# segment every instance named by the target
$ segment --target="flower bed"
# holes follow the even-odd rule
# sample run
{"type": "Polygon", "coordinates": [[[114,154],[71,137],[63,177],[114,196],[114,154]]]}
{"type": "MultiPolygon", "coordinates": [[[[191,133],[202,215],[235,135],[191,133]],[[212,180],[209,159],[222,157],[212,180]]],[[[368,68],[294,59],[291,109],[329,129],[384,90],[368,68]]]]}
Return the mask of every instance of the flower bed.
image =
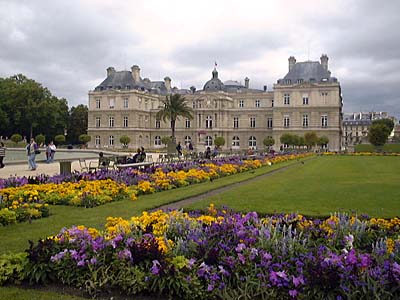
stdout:
{"type": "Polygon", "coordinates": [[[335,214],[325,220],[312,220],[299,215],[277,215],[261,218],[254,212],[244,215],[226,210],[218,210],[211,206],[207,214],[185,213],[179,211],[146,213],[128,220],[117,218],[108,218],[104,231],[81,226],[64,229],[57,235],[32,244],[28,252],[28,261],[24,268],[24,277],[32,282],[55,282],[84,289],[92,295],[104,291],[120,291],[124,294],[157,294],[184,299],[397,299],[400,295],[400,242],[398,234],[400,227],[400,219],[396,218],[390,220],[358,218],[344,214],[335,214]]]}

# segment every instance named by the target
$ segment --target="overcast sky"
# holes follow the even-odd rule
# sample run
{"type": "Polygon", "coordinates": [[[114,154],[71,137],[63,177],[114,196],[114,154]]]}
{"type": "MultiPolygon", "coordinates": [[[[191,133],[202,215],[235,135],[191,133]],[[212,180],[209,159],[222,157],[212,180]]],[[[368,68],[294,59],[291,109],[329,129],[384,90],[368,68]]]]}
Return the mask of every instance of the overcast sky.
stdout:
{"type": "Polygon", "coordinates": [[[106,78],[106,67],[112,66],[119,70],[129,69],[134,64],[141,66],[141,77],[148,77],[152,80],[161,80],[166,76],[171,77],[173,86],[188,88],[193,85],[200,89],[209,78],[216,60],[221,81],[234,80],[243,82],[246,76],[250,78],[250,87],[262,89],[265,84],[270,90],[277,79],[284,77],[288,70],[288,57],[294,55],[298,61],[312,60],[317,62],[323,52],[329,56],[329,70],[341,82],[345,112],[360,111],[386,111],[400,118],[400,1],[353,1],[349,0],[311,1],[233,0],[225,1],[133,0],[129,1],[71,0],[26,1],[0,0],[0,77],[7,77],[21,73],[41,83],[57,96],[66,98],[70,106],[87,103],[87,94],[106,78]]]}

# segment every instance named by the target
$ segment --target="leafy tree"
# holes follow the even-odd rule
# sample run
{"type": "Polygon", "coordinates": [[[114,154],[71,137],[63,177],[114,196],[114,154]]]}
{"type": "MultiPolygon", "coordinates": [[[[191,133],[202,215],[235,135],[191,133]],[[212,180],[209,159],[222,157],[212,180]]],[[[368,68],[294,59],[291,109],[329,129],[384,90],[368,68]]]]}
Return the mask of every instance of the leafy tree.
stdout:
{"type": "Polygon", "coordinates": [[[315,132],[306,132],[304,136],[305,144],[307,147],[309,149],[316,145],[318,140],[318,138],[315,132]]]}
{"type": "Polygon", "coordinates": [[[373,124],[369,127],[368,138],[370,142],[370,143],[377,147],[382,146],[385,144],[390,133],[390,129],[384,124],[373,124]]]}
{"type": "Polygon", "coordinates": [[[38,145],[44,144],[45,142],[45,136],[42,134],[40,134],[36,136],[35,139],[35,140],[38,145]]]}
{"type": "Polygon", "coordinates": [[[54,140],[55,140],[56,143],[60,144],[65,143],[66,139],[67,138],[63,135],[56,135],[54,140]]]}
{"type": "Polygon", "coordinates": [[[166,147],[169,143],[173,142],[172,141],[171,137],[167,136],[165,136],[161,138],[162,145],[163,143],[166,147]]]}
{"type": "Polygon", "coordinates": [[[219,148],[224,145],[225,145],[225,140],[224,138],[220,136],[221,137],[216,137],[214,141],[215,147],[216,145],[218,149],[219,148]]]}
{"type": "Polygon", "coordinates": [[[17,144],[21,141],[22,141],[23,138],[22,137],[20,134],[13,134],[10,138],[13,142],[17,144]]]}
{"type": "Polygon", "coordinates": [[[266,136],[268,137],[264,138],[263,143],[263,145],[269,149],[271,147],[275,144],[275,140],[270,136],[266,136]]]}
{"type": "Polygon", "coordinates": [[[131,140],[128,136],[124,135],[120,137],[120,141],[124,148],[126,148],[130,142],[131,140]]]}
{"type": "Polygon", "coordinates": [[[68,124],[67,128],[68,132],[68,142],[74,144],[81,142],[79,137],[82,135],[87,134],[88,120],[88,107],[82,104],[75,107],[71,107],[68,118],[68,124]]]}
{"type": "Polygon", "coordinates": [[[295,146],[299,146],[300,138],[298,135],[293,135],[292,138],[292,145],[295,146]]]}
{"type": "Polygon", "coordinates": [[[293,135],[289,133],[284,133],[280,138],[281,145],[282,144],[293,145],[293,135]]]}
{"type": "Polygon", "coordinates": [[[317,143],[318,145],[322,147],[328,144],[329,142],[329,138],[325,136],[322,136],[318,138],[317,143]]]}
{"type": "Polygon", "coordinates": [[[83,143],[84,144],[88,144],[86,143],[90,142],[91,138],[92,137],[86,134],[82,134],[80,135],[79,136],[79,142],[83,143]]]}
{"type": "Polygon", "coordinates": [[[388,127],[389,131],[389,136],[390,134],[393,130],[394,126],[394,124],[393,120],[389,119],[385,118],[387,119],[383,119],[375,120],[372,122],[372,125],[377,124],[382,124],[388,127]]]}
{"type": "Polygon", "coordinates": [[[172,142],[175,142],[175,131],[176,121],[179,116],[185,117],[189,119],[193,119],[193,109],[188,106],[184,97],[178,94],[166,96],[165,100],[161,100],[164,106],[161,110],[156,113],[156,118],[160,120],[162,119],[165,123],[169,119],[171,126],[171,132],[172,142]]]}
{"type": "Polygon", "coordinates": [[[303,136],[299,136],[299,140],[298,144],[301,148],[302,147],[306,145],[305,142],[305,138],[303,136]]]}

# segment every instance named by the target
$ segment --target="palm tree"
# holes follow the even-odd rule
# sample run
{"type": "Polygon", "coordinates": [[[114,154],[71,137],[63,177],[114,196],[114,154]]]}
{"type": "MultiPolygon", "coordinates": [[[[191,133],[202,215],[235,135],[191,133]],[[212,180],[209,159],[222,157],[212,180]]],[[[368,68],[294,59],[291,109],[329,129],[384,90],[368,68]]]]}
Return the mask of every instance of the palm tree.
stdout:
{"type": "Polygon", "coordinates": [[[193,110],[188,106],[187,106],[185,98],[179,94],[168,95],[164,100],[161,100],[164,106],[161,110],[156,113],[156,118],[160,120],[163,119],[163,121],[170,120],[171,125],[172,135],[171,133],[172,140],[175,144],[175,128],[177,117],[181,116],[185,117],[189,119],[193,119],[193,114],[192,116],[193,110]]]}

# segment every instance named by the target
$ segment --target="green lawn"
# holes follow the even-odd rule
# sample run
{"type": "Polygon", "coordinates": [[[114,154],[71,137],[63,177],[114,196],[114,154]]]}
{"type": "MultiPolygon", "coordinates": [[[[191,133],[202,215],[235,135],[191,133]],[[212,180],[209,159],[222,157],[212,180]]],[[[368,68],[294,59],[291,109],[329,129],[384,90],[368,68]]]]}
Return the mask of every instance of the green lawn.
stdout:
{"type": "MultiPolygon", "coordinates": [[[[371,144],[360,144],[355,146],[355,152],[374,152],[376,151],[375,147],[371,144]]],[[[382,149],[382,151],[396,153],[400,153],[400,144],[385,144],[382,149]]]]}
{"type": "Polygon", "coordinates": [[[203,209],[211,203],[220,206],[224,205],[239,211],[256,211],[262,213],[289,212],[298,212],[306,215],[319,216],[328,215],[332,212],[339,211],[365,213],[371,216],[388,217],[400,216],[400,157],[370,157],[334,156],[332,157],[320,157],[284,171],[225,192],[186,207],[192,209],[203,209]]]}

